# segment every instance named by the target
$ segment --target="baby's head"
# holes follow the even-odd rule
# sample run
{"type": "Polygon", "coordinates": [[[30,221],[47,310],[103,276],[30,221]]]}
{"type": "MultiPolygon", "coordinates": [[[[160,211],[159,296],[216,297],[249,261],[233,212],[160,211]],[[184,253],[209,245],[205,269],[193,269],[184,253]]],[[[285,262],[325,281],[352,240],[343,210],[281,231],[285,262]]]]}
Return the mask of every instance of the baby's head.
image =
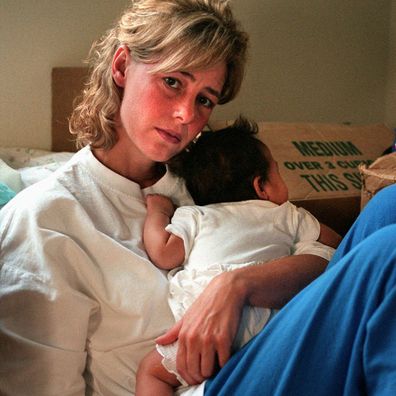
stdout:
{"type": "Polygon", "coordinates": [[[203,132],[196,142],[189,147],[187,151],[174,158],[169,165],[172,171],[184,179],[189,190],[196,204],[201,205],[222,202],[233,202],[254,199],[266,199],[278,204],[284,203],[288,198],[287,188],[279,172],[278,167],[267,146],[260,140],[256,136],[258,129],[256,124],[240,116],[232,125],[215,132],[203,132]]]}

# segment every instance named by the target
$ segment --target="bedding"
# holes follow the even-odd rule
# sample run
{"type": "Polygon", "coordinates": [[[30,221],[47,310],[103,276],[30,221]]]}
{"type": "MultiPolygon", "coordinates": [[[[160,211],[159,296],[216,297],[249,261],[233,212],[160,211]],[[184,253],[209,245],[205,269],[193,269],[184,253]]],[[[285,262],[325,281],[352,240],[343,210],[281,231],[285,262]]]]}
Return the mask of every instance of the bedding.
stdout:
{"type": "Polygon", "coordinates": [[[73,152],[54,152],[46,150],[42,150],[29,148],[10,148],[0,147],[0,208],[6,204],[11,199],[20,191],[30,185],[43,179],[53,172],[71,158],[73,152]]]}

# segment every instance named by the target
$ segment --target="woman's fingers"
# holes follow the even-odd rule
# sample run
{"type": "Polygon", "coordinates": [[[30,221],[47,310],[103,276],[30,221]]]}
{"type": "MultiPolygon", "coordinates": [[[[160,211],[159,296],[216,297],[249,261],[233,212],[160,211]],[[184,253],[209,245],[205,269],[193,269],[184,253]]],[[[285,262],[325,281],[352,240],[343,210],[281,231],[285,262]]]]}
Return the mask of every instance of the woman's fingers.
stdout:
{"type": "Polygon", "coordinates": [[[216,367],[216,351],[210,345],[206,345],[203,349],[201,357],[200,368],[201,374],[204,379],[209,378],[213,373],[216,367]]]}
{"type": "Polygon", "coordinates": [[[189,384],[199,383],[211,376],[218,367],[222,367],[230,357],[231,346],[237,330],[243,304],[245,299],[237,294],[232,286],[232,273],[226,273],[215,278],[187,311],[184,316],[182,325],[179,334],[179,348],[177,362],[178,371],[189,384]]]}
{"type": "Polygon", "coordinates": [[[170,344],[174,342],[178,339],[180,330],[182,326],[182,320],[178,322],[165,333],[157,338],[155,342],[161,345],[166,345],[170,344]]]}
{"type": "Polygon", "coordinates": [[[204,381],[206,379],[201,375],[200,364],[201,357],[200,354],[200,349],[197,342],[185,341],[183,337],[179,338],[179,346],[177,358],[177,367],[179,374],[183,377],[185,381],[191,385],[198,384],[204,381]]]}
{"type": "Polygon", "coordinates": [[[228,361],[231,351],[231,346],[237,330],[244,301],[243,296],[239,295],[232,286],[232,273],[225,273],[213,279],[204,291],[186,312],[182,319],[178,322],[163,335],[157,338],[156,343],[166,345],[178,341],[178,349],[176,362],[178,372],[189,385],[199,384],[212,375],[218,367],[222,367],[228,361]]]}

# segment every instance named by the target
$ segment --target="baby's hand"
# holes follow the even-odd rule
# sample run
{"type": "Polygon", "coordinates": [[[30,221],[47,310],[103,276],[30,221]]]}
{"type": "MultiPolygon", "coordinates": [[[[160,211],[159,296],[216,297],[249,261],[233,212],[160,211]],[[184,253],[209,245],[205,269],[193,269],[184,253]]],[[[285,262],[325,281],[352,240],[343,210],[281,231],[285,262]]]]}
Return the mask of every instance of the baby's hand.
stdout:
{"type": "Polygon", "coordinates": [[[151,212],[155,211],[157,212],[161,212],[165,214],[169,217],[173,217],[172,216],[175,210],[175,207],[171,199],[165,196],[158,194],[150,194],[146,196],[146,200],[147,210],[151,212]]]}

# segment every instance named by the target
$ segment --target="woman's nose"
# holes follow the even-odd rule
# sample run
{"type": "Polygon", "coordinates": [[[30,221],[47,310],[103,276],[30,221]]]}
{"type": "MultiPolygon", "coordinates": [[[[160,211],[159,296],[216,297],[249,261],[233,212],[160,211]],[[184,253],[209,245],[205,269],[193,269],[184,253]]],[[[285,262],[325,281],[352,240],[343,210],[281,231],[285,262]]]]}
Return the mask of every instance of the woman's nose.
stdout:
{"type": "Polygon", "coordinates": [[[188,124],[192,122],[194,120],[195,116],[195,100],[192,99],[187,97],[183,97],[185,98],[180,98],[176,103],[174,110],[174,117],[178,119],[184,124],[188,124]]]}

